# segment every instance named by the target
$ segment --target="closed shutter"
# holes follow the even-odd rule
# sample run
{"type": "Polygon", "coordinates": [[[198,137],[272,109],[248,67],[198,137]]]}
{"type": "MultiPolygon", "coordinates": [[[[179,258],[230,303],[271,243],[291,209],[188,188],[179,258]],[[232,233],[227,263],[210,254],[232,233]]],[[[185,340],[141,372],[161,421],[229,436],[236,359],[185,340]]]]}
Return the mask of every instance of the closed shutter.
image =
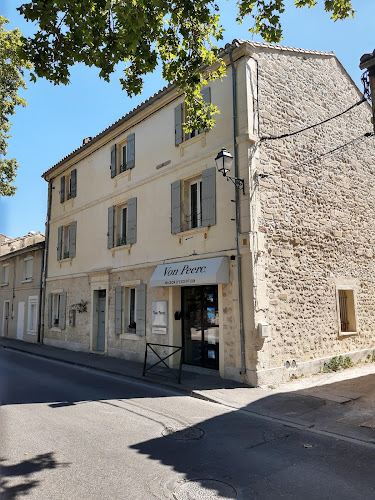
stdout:
{"type": "Polygon", "coordinates": [[[140,284],[136,286],[136,333],[140,335],[146,335],[146,284],[140,284]]]}
{"type": "Polygon", "coordinates": [[[111,148],[111,162],[110,166],[111,172],[111,178],[115,177],[116,175],[116,169],[117,151],[117,146],[115,145],[114,144],[111,148]]]}
{"type": "Polygon", "coordinates": [[[61,260],[62,259],[63,241],[63,226],[59,226],[61,227],[58,227],[58,237],[57,256],[57,260],[61,260]]]}
{"type": "Polygon", "coordinates": [[[59,325],[58,325],[60,329],[65,329],[66,325],[66,308],[67,294],[66,292],[62,292],[61,294],[60,292],[59,311],[59,325]]]}
{"type": "Polygon", "coordinates": [[[202,172],[202,226],[211,226],[216,224],[216,167],[211,168],[207,169],[202,172]]]}
{"type": "Polygon", "coordinates": [[[62,176],[60,180],[60,203],[63,203],[65,200],[65,176],[62,176]]]}
{"type": "Polygon", "coordinates": [[[69,258],[74,258],[76,255],[76,239],[77,221],[72,221],[69,227],[69,258]]]}
{"type": "Polygon", "coordinates": [[[127,203],[127,227],[126,244],[132,244],[136,243],[137,239],[137,198],[130,198],[127,203]]]}
{"type": "Polygon", "coordinates": [[[123,287],[121,286],[116,286],[115,289],[115,333],[117,334],[121,334],[122,332],[122,316],[123,308],[122,306],[123,302],[123,287]]]}
{"type": "Polygon", "coordinates": [[[76,197],[77,187],[77,170],[75,169],[71,171],[70,191],[70,198],[72,198],[76,197]]]}
{"type": "Polygon", "coordinates": [[[53,295],[51,292],[48,297],[48,328],[52,328],[53,309],[53,295]]]}
{"type": "MultiPolygon", "coordinates": [[[[206,104],[210,104],[211,102],[211,96],[210,87],[206,87],[201,91],[202,97],[203,99],[206,104]]],[[[200,130],[200,133],[204,132],[205,129],[201,129],[203,130],[200,130]]],[[[208,117],[210,117],[210,111],[208,114],[208,117]]]]}
{"type": "Polygon", "coordinates": [[[182,231],[181,222],[181,180],[177,180],[171,184],[171,233],[176,234],[182,231]]]}
{"type": "Polygon", "coordinates": [[[183,142],[183,104],[179,104],[174,108],[175,128],[175,146],[177,146],[181,143],[183,142]]]}
{"type": "Polygon", "coordinates": [[[131,169],[135,167],[135,134],[131,134],[127,136],[127,140],[126,159],[126,169],[131,169]]]}
{"type": "Polygon", "coordinates": [[[110,249],[114,247],[114,226],[115,210],[115,206],[110,206],[108,209],[108,222],[107,243],[107,248],[110,249]]]}

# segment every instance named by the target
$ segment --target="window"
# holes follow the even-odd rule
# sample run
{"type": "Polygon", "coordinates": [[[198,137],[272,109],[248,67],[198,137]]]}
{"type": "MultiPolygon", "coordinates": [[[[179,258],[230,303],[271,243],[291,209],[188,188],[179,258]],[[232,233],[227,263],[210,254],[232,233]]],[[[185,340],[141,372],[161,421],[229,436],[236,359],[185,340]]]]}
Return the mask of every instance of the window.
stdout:
{"type": "Polygon", "coordinates": [[[66,311],[66,299],[67,295],[66,292],[54,292],[49,294],[49,301],[48,320],[49,328],[54,328],[65,329],[66,311]]]}
{"type": "Polygon", "coordinates": [[[23,280],[26,281],[26,280],[31,281],[33,277],[33,257],[28,257],[24,259],[23,270],[23,280]]]}
{"type": "MultiPolygon", "coordinates": [[[[175,145],[177,146],[183,142],[191,138],[196,136],[205,130],[194,130],[189,133],[185,133],[183,129],[183,125],[186,119],[186,108],[185,103],[181,103],[176,106],[174,110],[175,126],[175,145]]],[[[206,104],[211,104],[211,98],[210,87],[207,87],[202,90],[202,97],[206,104]]]]}
{"type": "Polygon", "coordinates": [[[37,332],[37,315],[38,297],[36,296],[30,296],[28,302],[28,321],[27,332],[30,333],[36,334],[37,332]]]}
{"type": "Polygon", "coordinates": [[[139,285],[119,286],[115,287],[115,333],[119,334],[124,333],[145,334],[146,295],[146,284],[137,284],[139,285]]]}
{"type": "Polygon", "coordinates": [[[65,201],[70,199],[76,197],[77,189],[77,170],[73,169],[70,173],[60,178],[60,203],[64,203],[65,201]]]}
{"type": "Polygon", "coordinates": [[[9,284],[9,264],[4,264],[2,268],[2,276],[1,283],[4,284],[9,284]]]}
{"type": "Polygon", "coordinates": [[[340,318],[340,327],[339,332],[343,335],[357,332],[356,316],[355,307],[355,298],[353,289],[338,289],[338,306],[340,318]]]}
{"type": "Polygon", "coordinates": [[[76,255],[76,242],[77,222],[73,221],[68,225],[58,227],[58,237],[57,256],[57,260],[61,260],[69,258],[74,258],[76,255]]]}
{"type": "Polygon", "coordinates": [[[171,184],[171,233],[175,234],[195,228],[211,226],[216,224],[216,168],[212,167],[203,171],[201,176],[183,181],[179,180],[171,184]]]}
{"type": "Polygon", "coordinates": [[[126,141],[116,144],[111,147],[110,156],[110,169],[112,178],[125,171],[134,168],[135,164],[135,134],[131,134],[127,136],[126,141]]]}
{"type": "Polygon", "coordinates": [[[132,244],[136,243],[137,235],[137,198],[131,198],[126,203],[119,205],[108,207],[108,220],[107,243],[107,248],[111,249],[115,247],[132,244]]]}

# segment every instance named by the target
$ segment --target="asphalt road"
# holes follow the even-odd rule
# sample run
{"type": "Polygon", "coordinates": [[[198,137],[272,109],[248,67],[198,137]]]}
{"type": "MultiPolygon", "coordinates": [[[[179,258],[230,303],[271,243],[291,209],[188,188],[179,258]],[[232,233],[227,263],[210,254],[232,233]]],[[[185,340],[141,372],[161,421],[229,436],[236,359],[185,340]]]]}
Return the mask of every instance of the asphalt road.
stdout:
{"type": "Polygon", "coordinates": [[[11,499],[25,496],[31,499],[122,499],[141,500],[156,499],[199,500],[220,498],[257,499],[375,499],[374,479],[375,453],[373,447],[338,440],[268,421],[243,412],[155,387],[27,355],[3,348],[0,352],[0,431],[1,499],[11,499]]]}

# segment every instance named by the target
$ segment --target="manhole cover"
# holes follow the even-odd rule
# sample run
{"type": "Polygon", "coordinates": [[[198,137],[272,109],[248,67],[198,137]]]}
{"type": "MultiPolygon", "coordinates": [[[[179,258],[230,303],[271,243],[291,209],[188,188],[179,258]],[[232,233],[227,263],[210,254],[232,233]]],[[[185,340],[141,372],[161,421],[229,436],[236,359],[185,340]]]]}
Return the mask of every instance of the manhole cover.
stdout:
{"type": "Polygon", "coordinates": [[[162,433],[163,436],[171,439],[182,440],[194,440],[201,439],[205,434],[203,430],[197,427],[187,427],[189,428],[181,427],[166,427],[162,433]]]}
{"type": "Polygon", "coordinates": [[[237,492],[232,486],[222,481],[206,479],[202,479],[200,480],[188,481],[176,488],[174,492],[174,497],[178,500],[203,500],[207,499],[211,500],[218,499],[222,500],[237,499],[237,492]]]}

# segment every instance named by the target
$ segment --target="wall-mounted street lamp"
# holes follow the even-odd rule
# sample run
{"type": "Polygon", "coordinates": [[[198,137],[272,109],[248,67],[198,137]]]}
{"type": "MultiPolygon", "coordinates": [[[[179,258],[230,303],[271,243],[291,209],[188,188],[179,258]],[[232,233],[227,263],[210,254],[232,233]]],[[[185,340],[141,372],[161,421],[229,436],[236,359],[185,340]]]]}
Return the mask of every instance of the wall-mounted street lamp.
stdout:
{"type": "Polygon", "coordinates": [[[220,173],[229,181],[229,180],[235,185],[236,189],[242,189],[243,194],[245,194],[245,190],[244,179],[240,179],[235,177],[228,176],[227,174],[231,169],[233,162],[233,157],[230,152],[229,152],[223,147],[216,157],[215,160],[218,171],[220,173]]]}
{"type": "Polygon", "coordinates": [[[372,101],[373,119],[374,133],[375,131],[375,50],[371,53],[363,55],[360,60],[360,66],[359,66],[361,70],[365,69],[366,71],[362,76],[362,81],[364,85],[364,91],[365,97],[372,101]]]}

